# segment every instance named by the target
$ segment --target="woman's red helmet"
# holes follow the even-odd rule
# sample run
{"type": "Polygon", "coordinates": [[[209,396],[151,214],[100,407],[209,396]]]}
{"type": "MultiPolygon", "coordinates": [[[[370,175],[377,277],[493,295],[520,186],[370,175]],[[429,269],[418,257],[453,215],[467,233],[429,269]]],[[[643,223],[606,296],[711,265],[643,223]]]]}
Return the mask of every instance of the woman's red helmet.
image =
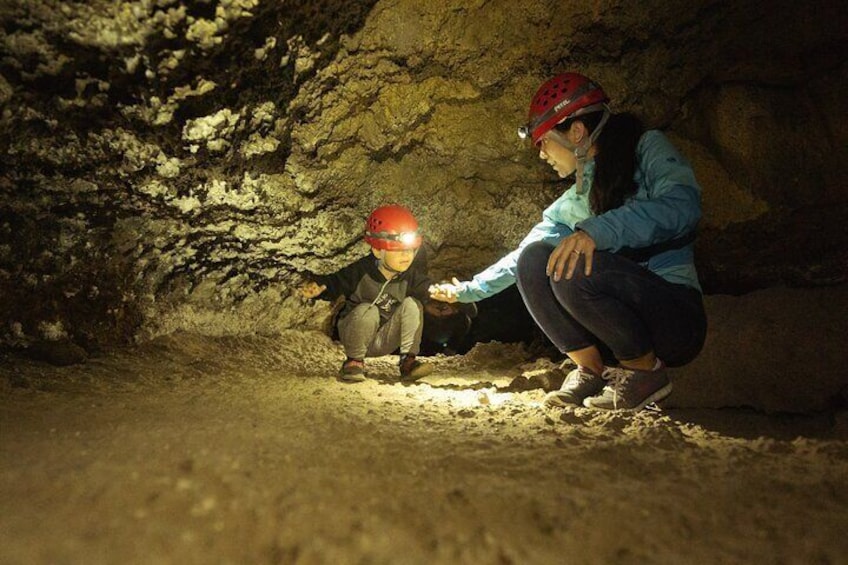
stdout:
{"type": "Polygon", "coordinates": [[[399,205],[388,205],[377,208],[371,212],[366,222],[365,231],[365,240],[372,248],[387,250],[398,250],[417,249],[422,245],[422,237],[418,232],[418,222],[408,209],[399,205]]]}
{"type": "Polygon", "coordinates": [[[557,124],[568,118],[603,109],[608,98],[601,87],[590,79],[580,74],[570,72],[557,75],[542,84],[531,101],[528,117],[528,123],[519,129],[519,135],[523,138],[530,137],[535,145],[539,144],[542,136],[557,124]]]}

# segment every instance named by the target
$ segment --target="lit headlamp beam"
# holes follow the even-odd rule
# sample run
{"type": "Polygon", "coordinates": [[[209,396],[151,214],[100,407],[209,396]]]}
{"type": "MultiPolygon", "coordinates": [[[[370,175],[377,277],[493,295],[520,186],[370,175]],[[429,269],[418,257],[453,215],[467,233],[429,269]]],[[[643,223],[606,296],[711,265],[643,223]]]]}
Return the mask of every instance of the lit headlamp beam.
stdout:
{"type": "Polygon", "coordinates": [[[404,244],[411,245],[415,243],[419,237],[417,232],[390,233],[386,232],[367,232],[366,235],[373,238],[391,241],[397,241],[404,244]]]}

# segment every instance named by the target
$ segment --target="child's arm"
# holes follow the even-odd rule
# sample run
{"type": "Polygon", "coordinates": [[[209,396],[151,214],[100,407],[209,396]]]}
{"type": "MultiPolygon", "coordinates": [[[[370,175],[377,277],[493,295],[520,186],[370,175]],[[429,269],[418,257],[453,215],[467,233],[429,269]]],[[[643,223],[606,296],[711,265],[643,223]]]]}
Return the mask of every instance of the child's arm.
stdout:
{"type": "Polygon", "coordinates": [[[305,283],[300,287],[301,295],[308,299],[318,298],[324,300],[332,301],[341,296],[349,296],[355,289],[365,271],[365,262],[371,258],[365,257],[331,274],[315,276],[313,280],[305,283]]]}

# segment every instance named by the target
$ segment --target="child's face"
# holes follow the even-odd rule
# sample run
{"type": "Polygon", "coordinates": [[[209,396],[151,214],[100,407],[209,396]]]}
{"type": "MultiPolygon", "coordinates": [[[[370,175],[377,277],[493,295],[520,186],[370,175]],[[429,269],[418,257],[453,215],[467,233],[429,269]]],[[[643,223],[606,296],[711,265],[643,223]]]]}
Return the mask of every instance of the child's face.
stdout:
{"type": "Polygon", "coordinates": [[[390,269],[396,272],[405,272],[411,265],[415,257],[417,249],[406,249],[404,250],[374,250],[377,257],[390,269]]]}

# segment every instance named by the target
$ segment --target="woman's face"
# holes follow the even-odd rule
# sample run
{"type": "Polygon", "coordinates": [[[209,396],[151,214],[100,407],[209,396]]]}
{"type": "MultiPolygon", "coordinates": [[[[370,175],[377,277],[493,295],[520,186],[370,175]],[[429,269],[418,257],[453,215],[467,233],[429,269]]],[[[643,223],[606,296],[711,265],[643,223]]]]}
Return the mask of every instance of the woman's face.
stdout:
{"type": "Polygon", "coordinates": [[[575,171],[577,163],[574,153],[574,145],[569,138],[571,134],[571,129],[567,133],[559,131],[555,129],[551,129],[541,137],[539,145],[539,158],[546,161],[558,174],[560,178],[564,178],[571,174],[575,171]]]}

